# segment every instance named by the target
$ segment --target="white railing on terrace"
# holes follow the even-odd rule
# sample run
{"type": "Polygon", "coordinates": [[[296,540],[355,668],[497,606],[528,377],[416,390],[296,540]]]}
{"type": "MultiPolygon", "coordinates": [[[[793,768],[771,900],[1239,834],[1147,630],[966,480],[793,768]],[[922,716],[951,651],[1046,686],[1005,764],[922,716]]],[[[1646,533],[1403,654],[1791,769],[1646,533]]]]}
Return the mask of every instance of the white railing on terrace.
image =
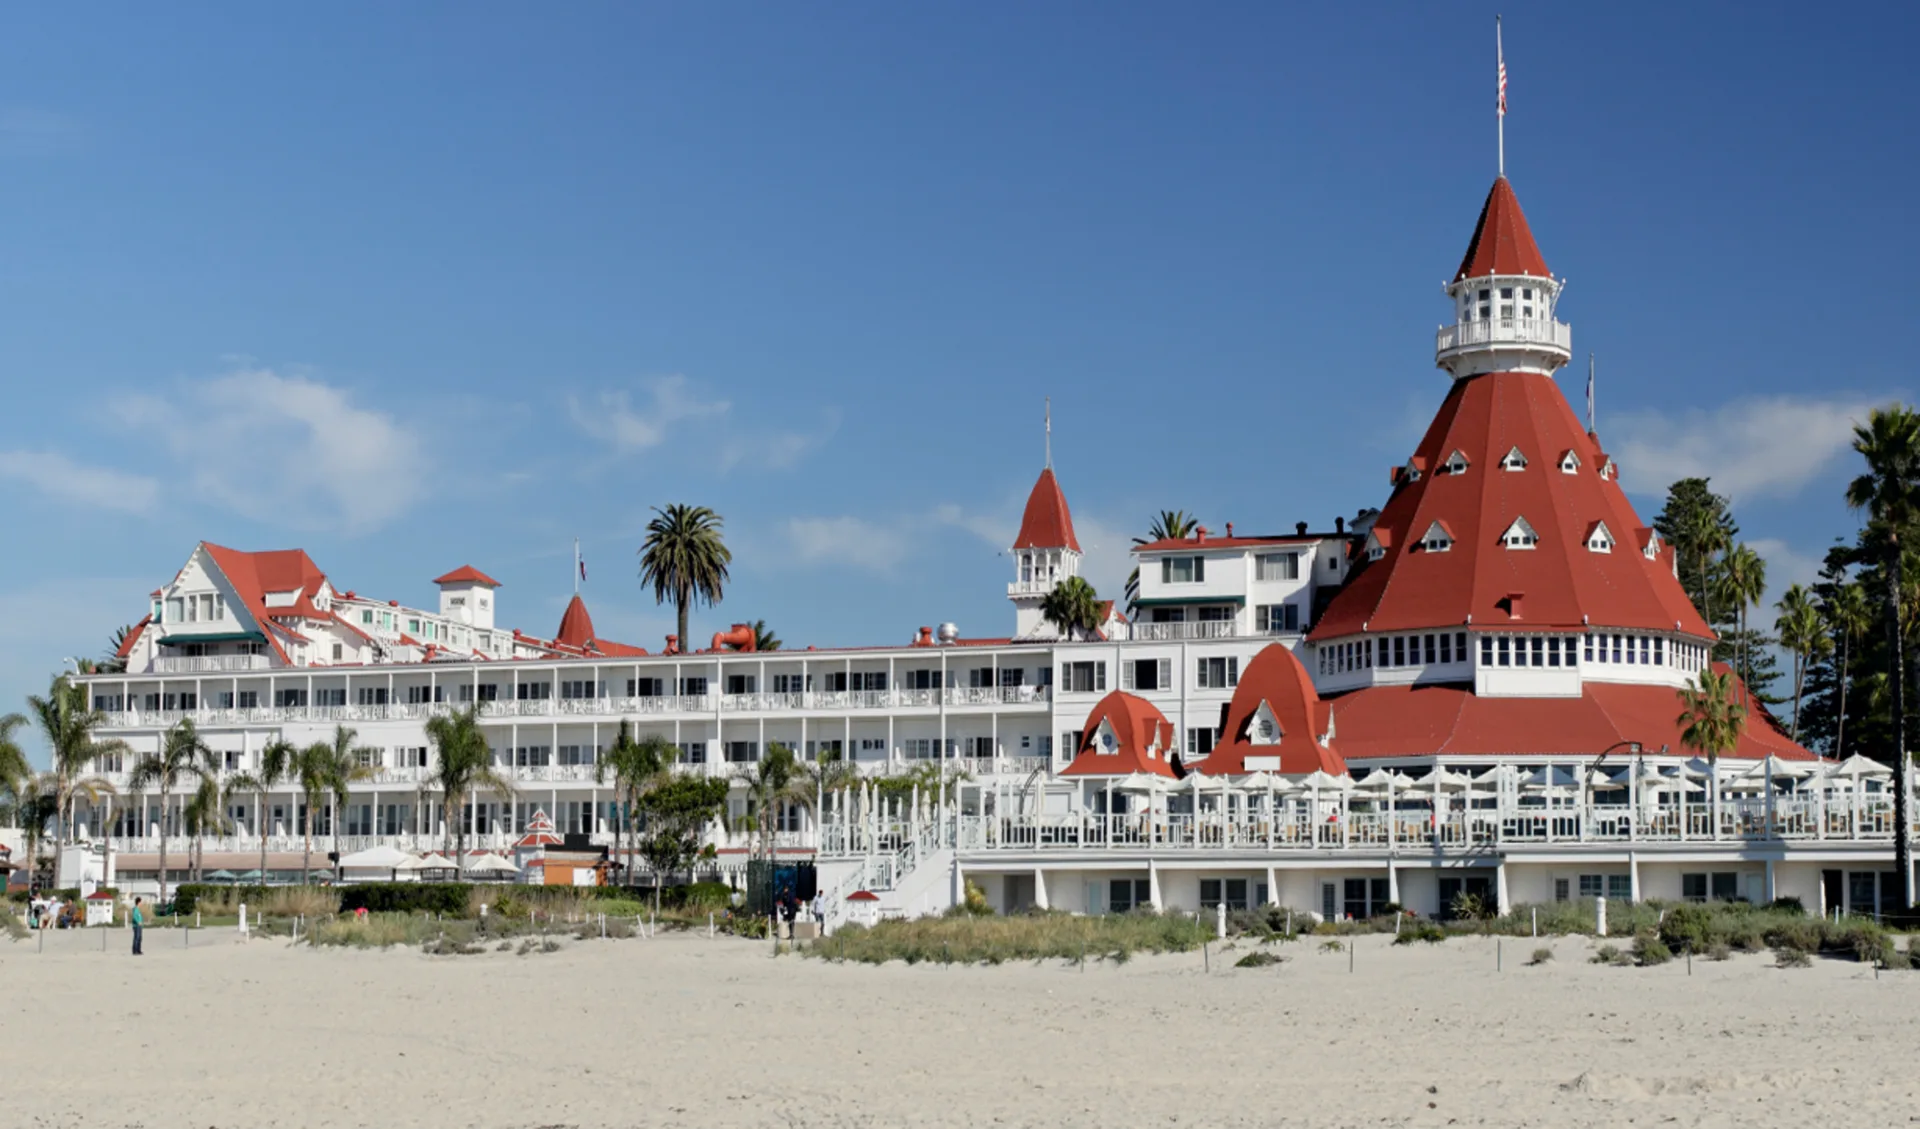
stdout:
{"type": "Polygon", "coordinates": [[[153,672],[166,674],[185,673],[208,673],[262,671],[270,669],[269,658],[264,655],[219,655],[215,656],[165,656],[154,658],[152,666],[153,672]]]}
{"type": "Polygon", "coordinates": [[[1238,633],[1234,621],[1222,621],[1149,622],[1132,624],[1132,638],[1139,641],[1170,641],[1223,639],[1235,637],[1238,633]]]}
{"type": "MultiPolygon", "coordinates": [[[[1441,811],[1408,803],[1389,813],[1377,802],[1323,799],[1316,810],[1312,800],[1282,797],[1270,813],[1258,807],[1180,813],[1161,810],[1111,815],[1089,812],[959,816],[956,845],[961,851],[1131,851],[1169,849],[1258,851],[1483,851],[1534,846],[1778,842],[1889,844],[1894,826],[1892,797],[1884,793],[1838,799],[1802,796],[1775,799],[1770,807],[1763,799],[1741,798],[1710,802],[1644,804],[1598,803],[1551,807],[1522,803],[1441,811]]],[[[848,825],[831,809],[822,831],[823,855],[886,854],[898,848],[898,826],[856,819],[848,825]]]]}
{"type": "Polygon", "coordinates": [[[1567,323],[1547,318],[1497,318],[1464,322],[1438,328],[1436,339],[1436,354],[1442,356],[1462,349],[1505,344],[1524,345],[1544,345],[1560,351],[1571,352],[1570,328],[1567,323]]]}
{"type": "Polygon", "coordinates": [[[1059,583],[1058,579],[1043,580],[1015,581],[1008,584],[1007,592],[1009,597],[1028,596],[1044,596],[1051,592],[1059,583]]]}

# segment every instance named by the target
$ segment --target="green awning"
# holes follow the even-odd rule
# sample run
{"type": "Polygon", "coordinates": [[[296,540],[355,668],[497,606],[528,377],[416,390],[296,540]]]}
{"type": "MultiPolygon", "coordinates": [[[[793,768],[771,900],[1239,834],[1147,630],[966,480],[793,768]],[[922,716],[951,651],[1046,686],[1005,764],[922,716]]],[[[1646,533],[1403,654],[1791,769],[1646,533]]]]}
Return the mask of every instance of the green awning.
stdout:
{"type": "Polygon", "coordinates": [[[264,635],[258,632],[231,632],[227,633],[180,635],[171,635],[163,637],[160,641],[161,645],[179,645],[196,643],[247,642],[266,642],[264,635]]]}
{"type": "Polygon", "coordinates": [[[1186,607],[1229,605],[1239,607],[1245,605],[1245,598],[1241,596],[1210,596],[1208,597],[1189,597],[1138,599],[1134,601],[1135,606],[1144,608],[1181,606],[1186,607]]]}

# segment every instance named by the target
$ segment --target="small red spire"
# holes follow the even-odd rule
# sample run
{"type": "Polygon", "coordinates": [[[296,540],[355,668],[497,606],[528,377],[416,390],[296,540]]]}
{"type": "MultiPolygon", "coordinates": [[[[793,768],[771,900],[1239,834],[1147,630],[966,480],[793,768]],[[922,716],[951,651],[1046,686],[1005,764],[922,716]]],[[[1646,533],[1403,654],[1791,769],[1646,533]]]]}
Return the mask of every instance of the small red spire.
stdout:
{"type": "Polygon", "coordinates": [[[584,650],[594,643],[596,637],[593,624],[585,604],[579,595],[575,593],[566,609],[554,640],[558,644],[584,650]]]}
{"type": "Polygon", "coordinates": [[[1048,467],[1042,471],[1030,495],[1013,549],[1044,549],[1067,548],[1079,553],[1080,546],[1075,535],[1069,508],[1052,470],[1048,467]]]}
{"type": "Polygon", "coordinates": [[[1454,280],[1497,274],[1550,277],[1550,272],[1536,244],[1520,205],[1507,178],[1501,176],[1495,181],[1484,205],[1467,251],[1454,280]]]}

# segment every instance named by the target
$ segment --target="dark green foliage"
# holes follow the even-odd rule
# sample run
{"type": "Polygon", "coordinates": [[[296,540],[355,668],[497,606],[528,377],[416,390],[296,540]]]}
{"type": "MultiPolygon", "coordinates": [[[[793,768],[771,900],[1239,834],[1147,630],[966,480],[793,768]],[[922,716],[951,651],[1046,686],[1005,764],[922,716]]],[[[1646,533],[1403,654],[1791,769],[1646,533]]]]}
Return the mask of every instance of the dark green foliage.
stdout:
{"type": "Polygon", "coordinates": [[[410,883],[359,884],[343,887],[341,895],[341,913],[350,915],[363,907],[370,912],[434,913],[454,917],[464,917],[467,913],[472,885],[463,883],[410,883]]]}
{"type": "Polygon", "coordinates": [[[1257,968],[1277,965],[1284,962],[1284,957],[1271,952],[1256,950],[1241,957],[1235,963],[1235,967],[1242,968],[1257,968]]]}
{"type": "Polygon", "coordinates": [[[253,905],[264,904],[268,888],[260,886],[239,886],[196,883],[185,883],[175,888],[173,892],[175,912],[182,915],[193,913],[202,897],[224,896],[253,905]]]}
{"type": "Polygon", "coordinates": [[[1436,943],[1445,940],[1448,934],[1444,928],[1432,922],[1417,922],[1403,927],[1392,943],[1399,945],[1407,945],[1415,942],[1436,943]]]}
{"type": "Polygon", "coordinates": [[[1631,951],[1635,962],[1642,966],[1652,966],[1666,963],[1672,959],[1673,953],[1667,944],[1653,931],[1646,931],[1636,935],[1631,951]]]}

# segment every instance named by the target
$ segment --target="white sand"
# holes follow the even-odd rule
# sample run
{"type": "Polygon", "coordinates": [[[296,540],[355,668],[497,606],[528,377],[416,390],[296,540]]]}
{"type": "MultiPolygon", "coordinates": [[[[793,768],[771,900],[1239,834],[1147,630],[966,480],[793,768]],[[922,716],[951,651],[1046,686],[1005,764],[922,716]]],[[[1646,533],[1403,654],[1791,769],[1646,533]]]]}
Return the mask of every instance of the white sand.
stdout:
{"type": "Polygon", "coordinates": [[[1920,973],[1883,975],[1847,961],[1777,971],[1766,955],[1641,970],[1590,966],[1587,941],[1557,940],[1552,963],[1524,968],[1533,942],[1507,942],[1502,973],[1489,940],[1395,949],[1369,937],[1349,959],[1290,944],[1281,967],[1237,970],[1218,952],[1209,976],[1199,955],[1141,959],[1123,967],[871,968],[768,955],[765,946],[688,937],[576,944],[555,955],[425,958],[417,952],[293,951],[284,943],[206,937],[186,951],[171,933],[153,931],[145,958],[130,959],[117,932],[103,956],[92,933],[51,933],[46,953],[0,940],[0,980],[8,989],[1,1123],[39,1127],[494,1126],[1080,1125],[1893,1126],[1920,1122],[1920,973]]]}

